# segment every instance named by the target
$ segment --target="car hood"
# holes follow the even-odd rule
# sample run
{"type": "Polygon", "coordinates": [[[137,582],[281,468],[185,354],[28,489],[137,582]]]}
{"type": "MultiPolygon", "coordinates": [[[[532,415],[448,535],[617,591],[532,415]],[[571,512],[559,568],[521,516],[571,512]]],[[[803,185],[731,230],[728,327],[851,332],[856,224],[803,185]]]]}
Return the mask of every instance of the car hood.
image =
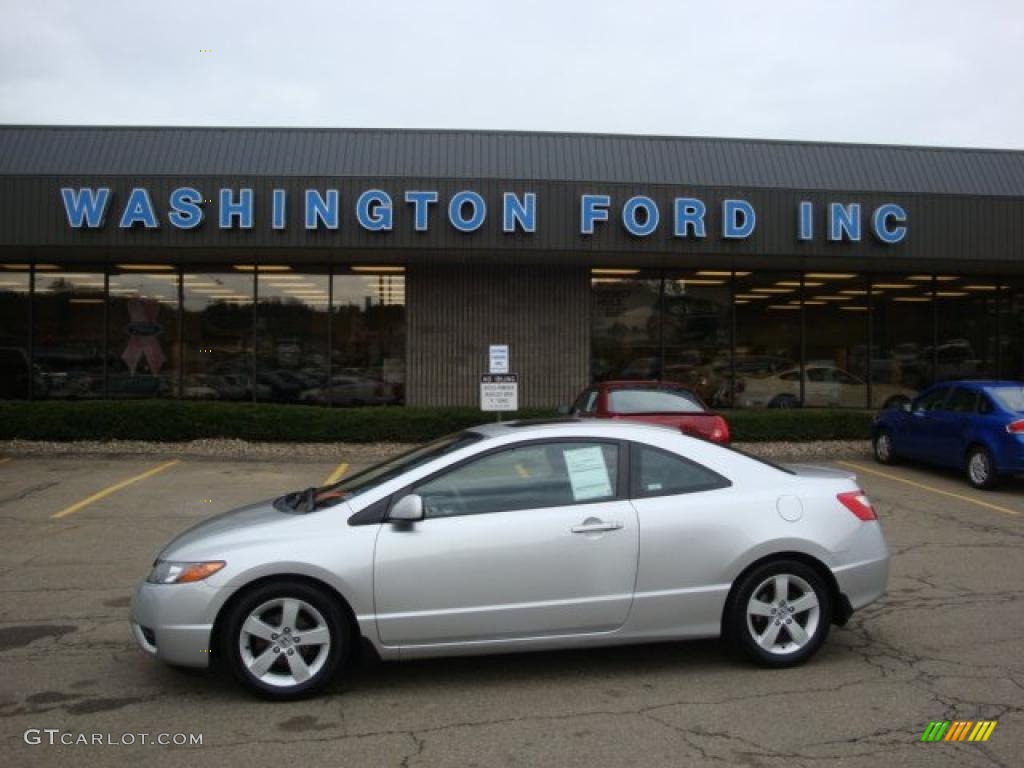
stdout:
{"type": "Polygon", "coordinates": [[[300,515],[291,514],[277,510],[270,499],[228,511],[205,520],[189,528],[174,538],[158,555],[158,559],[184,561],[226,557],[232,549],[249,544],[267,541],[280,541],[308,534],[308,518],[328,512],[324,509],[315,513],[300,515]]]}

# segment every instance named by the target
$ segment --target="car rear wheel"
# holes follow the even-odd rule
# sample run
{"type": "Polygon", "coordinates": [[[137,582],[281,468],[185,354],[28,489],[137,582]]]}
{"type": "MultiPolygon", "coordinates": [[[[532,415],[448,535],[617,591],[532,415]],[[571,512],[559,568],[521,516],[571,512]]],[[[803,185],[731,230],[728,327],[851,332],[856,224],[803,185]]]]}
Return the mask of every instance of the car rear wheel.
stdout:
{"type": "Polygon", "coordinates": [[[967,453],[965,469],[968,480],[974,487],[982,489],[991,489],[998,484],[999,478],[990,452],[982,446],[974,446],[967,453]]]}
{"type": "Polygon", "coordinates": [[[778,560],[758,566],[740,581],[730,602],[726,626],[728,638],[744,654],[762,666],[773,667],[787,667],[802,663],[818,650],[827,636],[832,618],[832,599],[828,587],[815,570],[802,562],[791,560],[778,560]]]}
{"type": "Polygon", "coordinates": [[[793,395],[785,394],[775,396],[769,403],[768,408],[795,408],[799,407],[799,399],[793,395]]]}
{"type": "Polygon", "coordinates": [[[888,430],[883,429],[878,432],[874,440],[873,449],[875,460],[881,464],[893,464],[896,460],[892,438],[888,430]]]}
{"type": "Polygon", "coordinates": [[[236,678],[251,691],[270,699],[287,700],[308,696],[322,689],[333,677],[349,653],[350,643],[348,624],[336,600],[317,587],[301,581],[289,580],[261,585],[245,594],[232,606],[224,624],[225,630],[222,634],[222,652],[236,678]]]}

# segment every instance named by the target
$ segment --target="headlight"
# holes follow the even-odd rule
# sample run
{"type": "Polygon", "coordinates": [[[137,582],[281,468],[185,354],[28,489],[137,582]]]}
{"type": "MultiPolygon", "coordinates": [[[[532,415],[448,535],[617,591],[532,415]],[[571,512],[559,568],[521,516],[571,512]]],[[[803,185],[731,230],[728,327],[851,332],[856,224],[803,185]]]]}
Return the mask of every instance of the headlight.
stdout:
{"type": "Polygon", "coordinates": [[[199,581],[204,579],[220,570],[227,564],[223,561],[197,562],[183,562],[157,561],[147,579],[147,583],[162,584],[183,583],[199,581]]]}

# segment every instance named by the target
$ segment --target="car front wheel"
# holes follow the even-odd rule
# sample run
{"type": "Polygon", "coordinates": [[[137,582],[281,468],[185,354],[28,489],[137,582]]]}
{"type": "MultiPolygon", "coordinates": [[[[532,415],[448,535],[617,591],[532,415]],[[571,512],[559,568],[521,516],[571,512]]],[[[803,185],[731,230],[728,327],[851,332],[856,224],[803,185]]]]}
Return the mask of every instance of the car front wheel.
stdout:
{"type": "Polygon", "coordinates": [[[287,700],[305,697],[317,692],[330,682],[348,653],[350,644],[348,625],[337,601],[320,589],[304,582],[291,580],[264,584],[246,593],[232,606],[224,624],[221,651],[236,678],[251,691],[270,699],[287,700]]]}
{"type": "Polygon", "coordinates": [[[802,562],[790,560],[778,560],[761,565],[746,575],[738,585],[730,603],[726,628],[728,637],[745,655],[765,667],[787,667],[802,663],[818,650],[827,636],[832,618],[832,602],[829,589],[816,571],[802,562]]]}
{"type": "Polygon", "coordinates": [[[891,435],[887,430],[881,429],[875,438],[873,447],[875,460],[881,464],[895,464],[896,458],[893,448],[893,443],[891,435]]]}
{"type": "Polygon", "coordinates": [[[985,448],[981,446],[975,446],[968,451],[966,459],[966,474],[969,481],[974,487],[982,489],[990,489],[996,486],[999,480],[991,453],[985,448]]]}

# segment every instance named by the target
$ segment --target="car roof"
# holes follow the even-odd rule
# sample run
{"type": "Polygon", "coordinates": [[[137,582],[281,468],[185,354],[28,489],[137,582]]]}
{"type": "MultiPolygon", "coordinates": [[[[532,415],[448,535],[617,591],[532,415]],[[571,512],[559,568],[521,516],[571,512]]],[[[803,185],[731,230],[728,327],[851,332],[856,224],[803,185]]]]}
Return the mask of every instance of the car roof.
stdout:
{"type": "Polygon", "coordinates": [[[674,434],[680,434],[678,429],[662,425],[631,421],[617,421],[586,419],[569,417],[546,419],[535,419],[501,422],[493,422],[471,427],[467,431],[489,438],[514,436],[525,439],[530,437],[559,436],[617,436],[625,439],[631,434],[669,431],[674,434]]]}
{"type": "Polygon", "coordinates": [[[1024,382],[1012,380],[986,379],[953,379],[935,383],[932,388],[943,386],[959,386],[970,389],[982,389],[990,387],[1024,387],[1024,382]]]}
{"type": "Polygon", "coordinates": [[[607,380],[595,385],[599,388],[620,388],[632,386],[642,386],[646,387],[657,386],[662,386],[675,389],[690,389],[681,383],[663,380],[649,379],[621,379],[619,380],[607,380]]]}

